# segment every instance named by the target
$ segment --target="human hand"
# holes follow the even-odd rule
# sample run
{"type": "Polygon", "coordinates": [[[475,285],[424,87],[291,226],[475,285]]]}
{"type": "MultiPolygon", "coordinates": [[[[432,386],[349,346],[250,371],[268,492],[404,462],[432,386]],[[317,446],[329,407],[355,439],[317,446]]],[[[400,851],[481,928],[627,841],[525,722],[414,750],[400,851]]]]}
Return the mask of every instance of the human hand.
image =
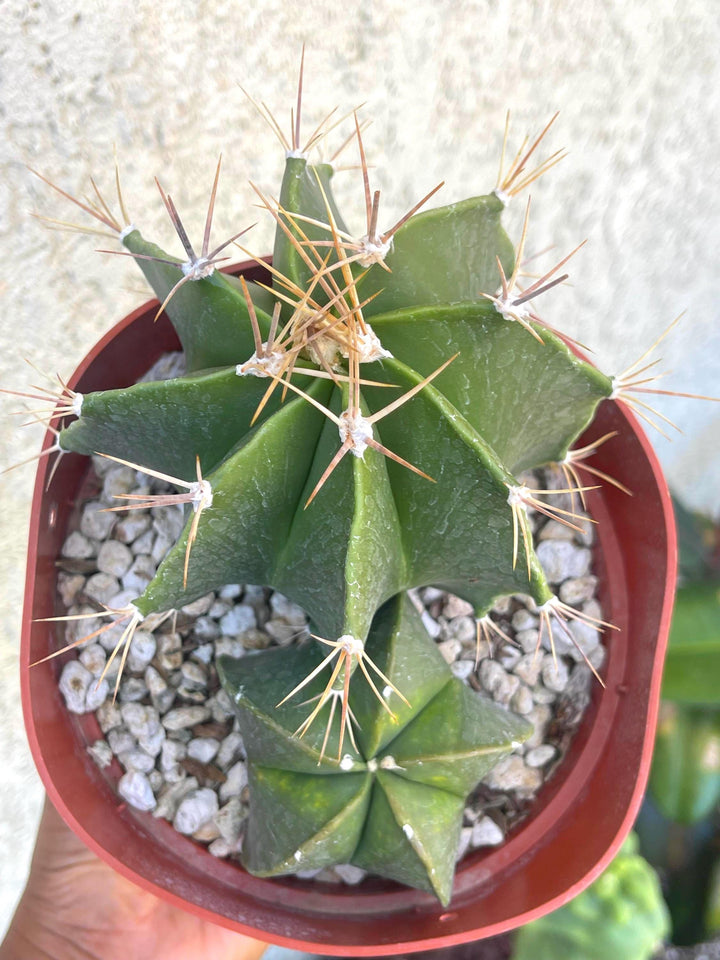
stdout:
{"type": "Polygon", "coordinates": [[[0,948],[0,960],[163,960],[258,960],[267,948],[266,944],[202,920],[163,901],[127,880],[93,854],[67,827],[50,802],[46,800],[40,825],[28,883],[7,936],[0,948]]]}

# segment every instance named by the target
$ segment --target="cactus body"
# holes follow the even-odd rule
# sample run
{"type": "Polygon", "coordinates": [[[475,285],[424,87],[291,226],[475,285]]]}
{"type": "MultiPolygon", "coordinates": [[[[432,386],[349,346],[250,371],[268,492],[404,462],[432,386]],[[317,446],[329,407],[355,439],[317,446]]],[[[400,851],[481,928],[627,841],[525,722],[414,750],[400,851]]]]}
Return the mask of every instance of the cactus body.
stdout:
{"type": "Polygon", "coordinates": [[[521,470],[563,460],[601,400],[612,394],[613,382],[574,354],[556,334],[532,320],[517,323],[487,298],[498,290],[498,263],[506,276],[514,267],[513,249],[500,223],[502,203],[494,194],[415,215],[396,231],[382,264],[362,261],[343,265],[342,248],[326,246],[344,228],[330,192],[332,169],[289,157],[280,196],[272,291],[250,283],[246,294],[237,280],[218,273],[188,280],[185,267],[132,229],[122,240],[164,302],[188,358],[186,377],[84,396],[80,417],[59,435],[61,449],[109,454],[193,484],[199,462],[213,497],[200,519],[190,506],[184,533],[134,607],[141,615],[182,606],[225,583],[248,582],[275,587],[308,611],[314,630],[325,639],[351,638],[350,651],[374,650],[375,663],[395,684],[386,712],[359,671],[362,655],[348,652],[343,673],[330,661],[297,698],[274,709],[324,658],[318,645],[264,654],[221,667],[235,700],[251,762],[252,811],[244,858],[252,871],[272,875],[346,860],[448,898],[464,797],[502,751],[527,734],[526,723],[460,689],[403,596],[408,588],[437,585],[471,602],[480,617],[504,594],[529,593],[541,608],[553,597],[530,543],[518,538],[517,517],[510,504],[521,470]],[[263,403],[271,378],[237,373],[256,351],[272,335],[274,303],[281,304],[280,325],[310,316],[311,341],[294,355],[291,388],[286,397],[280,387],[263,403]],[[356,744],[325,724],[338,690],[357,719],[356,744]],[[300,739],[292,737],[310,710],[298,702],[319,695],[318,722],[300,739]],[[382,767],[388,750],[401,769],[382,767]],[[404,395],[410,399],[388,412],[385,408],[404,395]]]}
{"type": "MultiPolygon", "coordinates": [[[[389,680],[413,690],[412,705],[396,704],[388,688],[385,693],[395,715],[390,715],[364,685],[353,685],[349,704],[358,725],[354,743],[348,742],[338,758],[338,729],[320,722],[301,739],[291,737],[308,712],[297,701],[277,707],[296,677],[309,674],[322,659],[316,645],[305,645],[289,651],[275,650],[237,660],[223,656],[218,664],[222,682],[233,698],[245,744],[253,802],[243,849],[244,862],[251,872],[269,876],[348,862],[436,894],[446,904],[450,896],[457,844],[466,795],[497,761],[532,732],[527,722],[469,691],[451,672],[434,646],[427,643],[425,630],[409,600],[398,595],[379,611],[365,649],[389,680]]],[[[324,683],[320,677],[307,690],[307,698],[320,697],[324,683]]],[[[325,716],[334,708],[330,702],[323,708],[325,716]]]]}

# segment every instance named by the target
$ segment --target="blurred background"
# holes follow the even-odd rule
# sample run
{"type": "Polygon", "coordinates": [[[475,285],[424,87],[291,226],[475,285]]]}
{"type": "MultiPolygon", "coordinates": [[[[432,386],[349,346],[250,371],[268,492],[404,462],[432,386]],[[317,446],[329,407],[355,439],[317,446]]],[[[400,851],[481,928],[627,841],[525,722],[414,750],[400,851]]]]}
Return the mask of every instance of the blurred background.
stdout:
{"type": "MultiPolygon", "coordinates": [[[[273,193],[279,183],[284,154],[239,87],[265,102],[288,128],[301,48],[306,43],[304,126],[308,132],[334,105],[373,121],[364,137],[374,184],[382,189],[381,224],[391,224],[440,180],[447,182],[433,202],[445,204],[495,187],[506,111],[511,110],[509,150],[561,112],[547,139],[546,153],[567,147],[568,158],[533,187],[527,254],[546,252],[536,263],[549,267],[585,238],[590,241],[570,263],[571,283],[544,296],[540,313],[555,326],[594,349],[594,360],[606,373],[618,373],[639,357],[680,312],[686,315],[657,352],[673,375],[658,386],[683,392],[720,395],[720,201],[716,187],[720,138],[718,115],[720,24],[713,0],[586,0],[583,4],[546,0],[413,0],[338,4],[320,0],[258,0],[250,5],[221,0],[153,4],[147,0],[4,0],[0,56],[0,387],[22,391],[34,377],[23,357],[44,371],[68,376],[94,341],[149,294],[132,262],[93,252],[106,241],[47,230],[32,214],[80,221],[63,200],[27,171],[29,164],[75,195],[87,192],[91,175],[110,193],[116,150],[129,214],[146,235],[179,253],[152,177],[157,176],[172,195],[192,237],[200,234],[217,157],[224,155],[213,234],[219,241],[259,219],[247,242],[259,255],[271,251],[272,225],[257,212],[248,180],[273,193]]],[[[28,464],[0,478],[0,700],[3,718],[0,742],[0,938],[10,920],[29,862],[42,793],[24,738],[16,673],[27,531],[34,467],[28,464]]],[[[691,506],[716,515],[720,504],[720,405],[660,396],[655,406],[679,426],[670,443],[655,433],[653,441],[675,491],[691,506]]],[[[41,430],[17,427],[12,398],[1,398],[0,468],[22,461],[39,448],[41,430]]],[[[336,176],[336,194],[349,222],[361,230],[364,212],[360,171],[350,170],[336,176]]],[[[508,209],[507,226],[517,240],[524,211],[523,197],[508,209]]],[[[352,132],[348,122],[328,141],[328,156],[352,132]]],[[[354,144],[341,162],[355,164],[354,144]]]]}

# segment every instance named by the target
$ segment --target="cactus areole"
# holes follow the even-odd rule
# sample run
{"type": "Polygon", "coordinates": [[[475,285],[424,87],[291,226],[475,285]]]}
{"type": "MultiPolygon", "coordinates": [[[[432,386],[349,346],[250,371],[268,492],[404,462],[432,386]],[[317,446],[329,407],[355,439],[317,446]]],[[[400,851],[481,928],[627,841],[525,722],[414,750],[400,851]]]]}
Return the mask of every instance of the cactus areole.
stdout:
{"type": "MultiPolygon", "coordinates": [[[[186,529],[144,592],[122,614],[129,624],[122,643],[130,645],[133,626],[150,614],[179,608],[227,583],[260,583],[279,590],[308,611],[315,640],[217,664],[237,713],[248,759],[251,806],[240,865],[219,863],[147,815],[99,812],[115,802],[104,778],[71,743],[76,720],[47,715],[58,693],[47,693],[48,666],[23,674],[31,743],[51,795],[73,827],[120,870],[148,887],[228,926],[318,951],[372,955],[458,942],[509,928],[558,904],[599,873],[628,830],[644,783],[656,709],[658,673],[669,613],[668,499],[646,439],[617,403],[617,384],[579,356],[533,312],[533,298],[554,282],[519,291],[516,256],[500,222],[507,190],[414,214],[385,235],[377,231],[377,200],[368,199],[368,235],[356,241],[348,234],[331,194],[332,166],[313,166],[290,150],[277,206],[261,198],[278,223],[272,267],[247,269],[242,280],[215,269],[218,251],[193,252],[170,198],[162,194],[189,254],[186,263],[172,258],[131,226],[116,224],[121,242],[144,272],[164,308],[136,312],[97,348],[72,379],[64,403],[74,416],[53,440],[60,452],[104,454],[172,479],[187,510],[186,529]],[[469,856],[453,882],[456,841],[467,795],[497,760],[531,733],[528,723],[454,680],[406,594],[409,588],[436,585],[471,602],[480,621],[499,597],[530,594],[549,633],[581,614],[556,600],[534,553],[527,512],[531,506],[564,518],[519,477],[526,469],[559,463],[570,480],[578,443],[591,445],[596,466],[636,493],[633,501],[617,486],[587,492],[599,530],[603,616],[621,631],[609,639],[609,660],[589,715],[560,775],[541,793],[535,813],[496,851],[469,856]],[[293,880],[292,873],[350,861],[375,875],[356,892],[293,880]],[[133,384],[146,365],[174,341],[169,319],[185,353],[188,373],[173,381],[133,384]]],[[[82,469],[78,457],[63,457],[47,494],[37,502],[29,577],[50,562],[82,469]]],[[[29,619],[52,615],[52,591],[35,585],[26,620],[24,656],[27,663],[53,652],[47,627],[29,619]]]]}

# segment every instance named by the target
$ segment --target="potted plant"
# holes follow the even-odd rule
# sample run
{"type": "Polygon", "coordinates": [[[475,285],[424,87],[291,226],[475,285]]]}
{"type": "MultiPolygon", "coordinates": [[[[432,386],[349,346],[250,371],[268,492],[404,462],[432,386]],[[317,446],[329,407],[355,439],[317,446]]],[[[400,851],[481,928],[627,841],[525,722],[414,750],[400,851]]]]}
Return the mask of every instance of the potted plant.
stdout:
{"type": "Polygon", "coordinates": [[[220,923],[277,942],[337,954],[376,956],[457,943],[506,930],[559,906],[595,878],[618,850],[633,821],[647,775],[675,572],[671,508],[652,450],[628,409],[646,389],[642,360],[615,379],[599,372],[535,313],[535,299],[564,279],[565,258],[523,289],[519,285],[527,220],[516,252],[500,224],[503,206],[554,161],[529,169],[542,135],[511,163],[492,194],[419,213],[435,189],[388,231],[379,228],[379,192],[371,193],[359,121],[354,119],[367,207],[367,233],[355,240],[341,219],[331,193],[332,165],[311,163],[307,157],[330,123],[301,143],[299,97],[278,203],[258,194],[278,226],[272,263],[243,264],[240,279],[217,269],[234,237],[211,250],[210,234],[220,167],[216,172],[200,254],[190,242],[170,196],[159,190],[188,257],[179,261],[146,240],[128,218],[118,185],[119,218],[104,199],[77,203],[114,233],[145,273],[161,302],[140,307],[105,336],[52,401],[52,432],[45,449],[62,454],[51,468],[42,457],[35,493],[22,654],[23,697],[31,746],[50,797],[73,829],[119,871],[161,895],[220,923]],[[106,609],[106,626],[119,636],[111,660],[124,665],[139,625],[228,583],[261,583],[278,589],[309,612],[317,641],[217,663],[236,710],[248,760],[251,806],[243,847],[244,866],[216,861],[163,823],[119,801],[113,785],[81,748],[97,734],[95,719],[65,713],[51,666],[29,668],[63,649],[53,566],[82,490],[86,460],[65,454],[99,453],[174,483],[178,493],[125,497],[125,507],[186,504],[186,527],[148,587],[121,608],[106,609]],[[616,633],[595,688],[588,716],[560,771],[539,797],[532,814],[499,849],[467,857],[453,879],[455,843],[466,795],[496,760],[531,733],[526,721],[478,696],[451,675],[405,594],[409,588],[437,585],[473,604],[480,640],[499,631],[489,612],[498,596],[529,594],[552,653],[559,636],[575,644],[571,621],[616,633]],[[602,620],[555,598],[533,548],[529,510],[577,526],[580,496],[598,525],[602,620]],[[349,861],[376,875],[357,890],[329,888],[293,880],[293,872],[349,861]],[[521,480],[522,470],[558,464],[572,497],[569,510],[521,480]],[[180,340],[188,372],[174,381],[135,383],[151,363],[180,340]],[[580,476],[612,481],[587,490],[580,476]]]}

